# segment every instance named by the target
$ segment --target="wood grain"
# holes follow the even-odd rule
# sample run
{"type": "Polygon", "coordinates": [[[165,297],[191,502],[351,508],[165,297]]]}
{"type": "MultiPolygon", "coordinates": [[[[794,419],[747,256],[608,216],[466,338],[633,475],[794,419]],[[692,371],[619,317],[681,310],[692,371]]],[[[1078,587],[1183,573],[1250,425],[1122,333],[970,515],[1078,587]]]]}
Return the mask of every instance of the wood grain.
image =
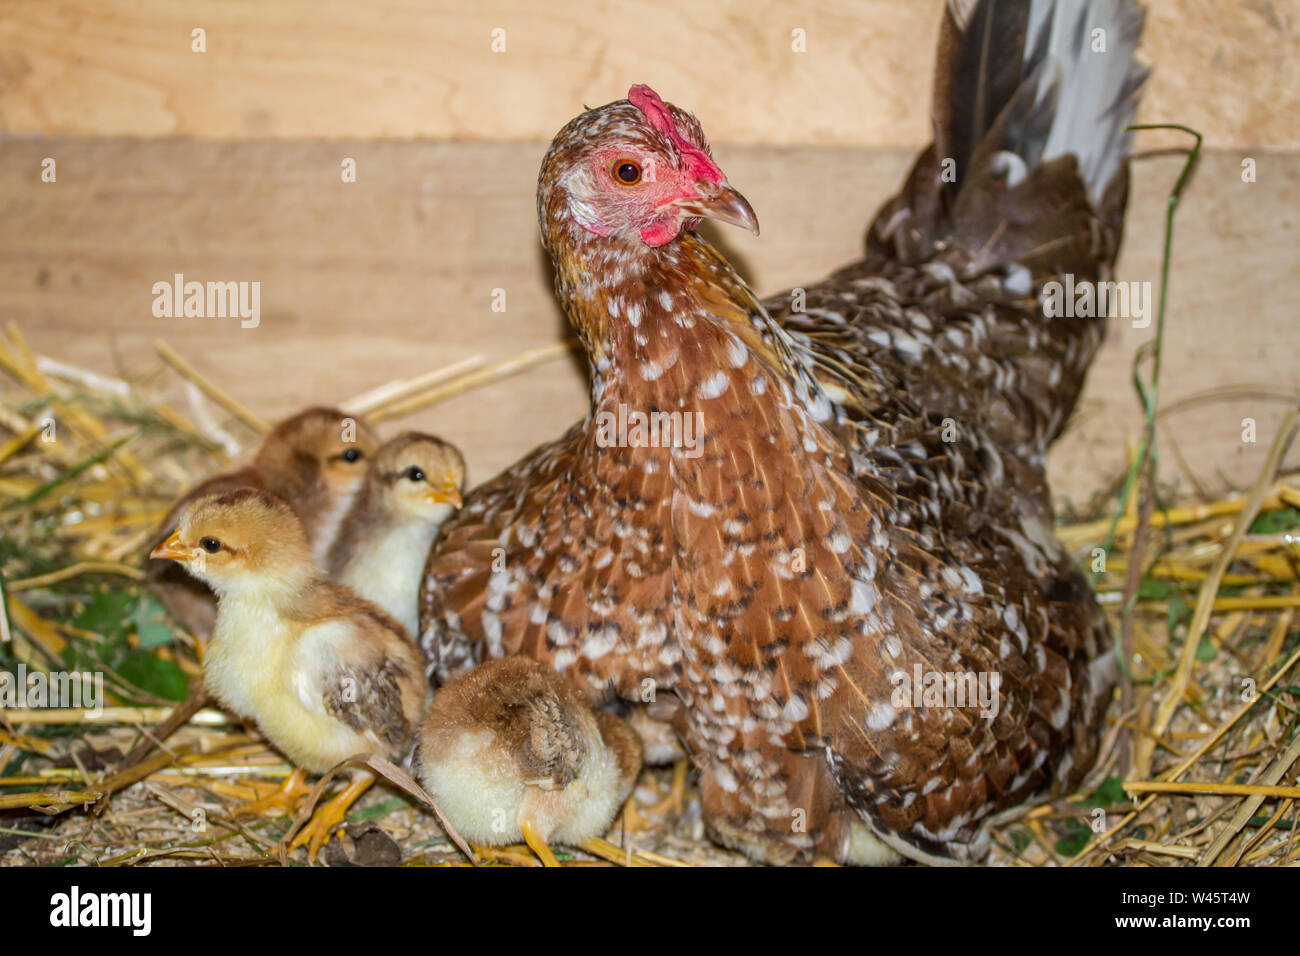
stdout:
{"type": "MultiPolygon", "coordinates": [[[[367,0],[7,0],[0,4],[0,129],[18,135],[171,136],[206,139],[375,138],[546,140],[579,105],[617,100],[633,82],[649,82],[667,98],[698,113],[714,142],[918,146],[927,142],[932,59],[942,0],[844,0],[794,4],[777,0],[585,0],[540,4],[517,0],[367,0]],[[191,30],[206,30],[206,53],[191,52],[191,30]],[[506,52],[491,51],[493,29],[505,29],[506,52]],[[792,30],[805,30],[807,52],[792,51],[792,30]]],[[[1203,130],[1211,146],[1300,148],[1299,0],[1156,0],[1150,6],[1143,56],[1156,67],[1139,119],[1144,122],[1181,122],[1203,130]]]]}
{"type": "MultiPolygon", "coordinates": [[[[415,375],[481,351],[493,360],[555,340],[566,332],[537,239],[533,192],[542,144],[248,143],[60,139],[8,143],[0,154],[0,320],[16,319],[36,350],[84,366],[168,385],[183,406],[178,379],[153,354],[159,336],[262,417],[275,418],[314,401],[337,402],[397,377],[415,375]],[[237,319],[160,319],[152,316],[152,285],[179,272],[193,280],[261,281],[261,324],[244,330],[237,319]],[[58,182],[41,183],[38,165],[46,155],[58,159],[58,182]],[[340,183],[340,160],[356,158],[358,182],[340,183]],[[494,289],[506,290],[506,312],[490,311],[494,289]]],[[[1300,391],[1300,327],[1294,317],[1300,285],[1300,154],[1265,154],[1255,184],[1242,184],[1237,153],[1207,154],[1179,214],[1165,371],[1164,404],[1212,389],[1239,385],[1247,397],[1197,406],[1168,416],[1166,434],[1211,490],[1250,483],[1281,417],[1282,405],[1261,389],[1300,391]],[[1240,440],[1244,417],[1257,419],[1257,444],[1240,440]]],[[[912,156],[897,150],[723,147],[717,159],[760,214],[762,238],[732,230],[716,234],[756,287],[765,293],[811,281],[856,255],[868,217],[901,180],[912,156]]],[[[586,385],[578,362],[561,361],[429,409],[402,423],[441,432],[465,449],[474,481],[487,479],[534,445],[554,437],[586,411],[586,385]]],[[[1117,319],[1088,383],[1078,419],[1053,456],[1054,488],[1079,500],[1122,466],[1125,440],[1139,419],[1129,371],[1135,349],[1152,334],[1117,319]]],[[[1165,198],[1181,162],[1177,156],[1138,160],[1120,278],[1157,283],[1165,198]]],[[[1166,478],[1180,475],[1171,443],[1162,460],[1166,478]]],[[[1291,449],[1289,465],[1300,466],[1300,448],[1291,449]]]]}

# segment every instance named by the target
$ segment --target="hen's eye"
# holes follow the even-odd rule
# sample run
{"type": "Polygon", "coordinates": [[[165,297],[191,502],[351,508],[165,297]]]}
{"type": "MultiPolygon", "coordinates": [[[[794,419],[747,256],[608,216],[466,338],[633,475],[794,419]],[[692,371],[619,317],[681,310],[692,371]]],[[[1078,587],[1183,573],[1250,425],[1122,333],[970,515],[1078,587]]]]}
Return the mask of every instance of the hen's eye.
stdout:
{"type": "Polygon", "coordinates": [[[340,457],[347,462],[355,462],[359,460],[363,457],[363,453],[359,449],[349,448],[342,453],[340,457]]]}
{"type": "Polygon", "coordinates": [[[214,554],[221,549],[221,542],[217,539],[213,537],[203,537],[199,542],[201,547],[206,551],[214,554]]]}
{"type": "Polygon", "coordinates": [[[425,480],[426,476],[423,470],[416,466],[412,466],[406,470],[405,475],[411,482],[421,482],[425,480]]]}
{"type": "Polygon", "coordinates": [[[612,169],[614,178],[619,182],[626,185],[634,185],[640,181],[642,174],[641,166],[632,160],[620,159],[614,163],[612,169]]]}

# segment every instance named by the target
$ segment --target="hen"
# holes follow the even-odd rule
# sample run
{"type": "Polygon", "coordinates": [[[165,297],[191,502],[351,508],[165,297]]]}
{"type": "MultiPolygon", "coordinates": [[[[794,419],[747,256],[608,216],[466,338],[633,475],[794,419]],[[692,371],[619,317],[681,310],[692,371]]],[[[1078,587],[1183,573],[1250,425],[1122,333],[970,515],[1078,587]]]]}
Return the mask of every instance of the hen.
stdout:
{"type": "Polygon", "coordinates": [[[589,417],[470,495],[429,556],[422,593],[422,639],[441,680],[489,656],[529,655],[585,684],[594,704],[678,701],[673,720],[700,774],[705,821],[715,839],[765,861],[969,861],[987,852],[989,821],[1075,787],[1093,763],[1113,677],[1110,633],[1085,579],[1055,537],[1043,468],[1046,449],[1069,416],[1105,320],[1047,318],[1038,300],[1044,284],[1071,273],[1077,283],[1108,277],[1118,247],[1126,195],[1129,124],[1145,74],[1134,58],[1144,14],[1133,0],[950,2],[939,43],[933,142],[869,228],[866,257],[818,283],[762,303],[696,229],[700,217],[757,228],[753,213],[712,158],[698,121],[639,85],[625,99],[584,113],[559,132],[542,164],[537,197],[543,242],[555,264],[557,293],[589,356],[593,386],[589,417]]]}

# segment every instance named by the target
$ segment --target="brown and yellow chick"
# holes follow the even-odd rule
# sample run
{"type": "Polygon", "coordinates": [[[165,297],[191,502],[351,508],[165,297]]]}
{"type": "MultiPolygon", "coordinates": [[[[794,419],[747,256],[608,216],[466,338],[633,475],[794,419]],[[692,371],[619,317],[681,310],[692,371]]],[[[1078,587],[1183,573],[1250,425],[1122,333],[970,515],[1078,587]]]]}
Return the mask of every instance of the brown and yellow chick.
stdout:
{"type": "MultiPolygon", "coordinates": [[[[233,713],[255,720],[265,736],[301,770],[321,774],[349,756],[364,752],[397,759],[404,755],[429,695],[422,654],[399,624],[374,605],[328,579],[315,565],[303,527],[288,505],[263,490],[245,488],[197,499],[182,512],[178,528],[151,556],[174,561],[211,587],[218,597],[217,621],[204,663],[204,683],[207,691],[233,713]]],[[[292,845],[309,841],[312,858],[351,804],[374,780],[368,773],[358,773],[341,795],[324,807],[292,845]]],[[[287,802],[302,791],[302,773],[297,773],[273,804],[287,802]]]]}
{"type": "Polygon", "coordinates": [[[457,448],[434,436],[408,431],[386,442],[374,455],[364,482],[327,556],[326,567],[331,577],[384,609],[415,635],[418,628],[418,590],[427,556],[440,526],[462,505],[461,492],[465,479],[465,463],[457,448]]]}
{"type": "MultiPolygon", "coordinates": [[[[266,435],[252,462],[243,468],[208,479],[184,495],[173,506],[148,544],[152,552],[176,529],[181,513],[200,497],[246,487],[266,490],[286,502],[302,522],[315,559],[322,562],[336,536],[342,521],[364,480],[367,463],[380,443],[366,422],[336,409],[313,407],[282,421],[266,435]]],[[[211,590],[201,581],[186,574],[170,561],[150,560],[147,572],[148,583],[175,620],[192,632],[205,637],[211,633],[217,610],[211,590]]]]}
{"type": "Polygon", "coordinates": [[[439,689],[418,737],[415,767],[422,783],[464,838],[487,847],[526,841],[545,865],[558,865],[549,841],[580,846],[603,835],[632,789],[642,764],[642,746],[635,732],[618,717],[594,711],[570,680],[532,659],[515,656],[486,661],[439,689]]]}

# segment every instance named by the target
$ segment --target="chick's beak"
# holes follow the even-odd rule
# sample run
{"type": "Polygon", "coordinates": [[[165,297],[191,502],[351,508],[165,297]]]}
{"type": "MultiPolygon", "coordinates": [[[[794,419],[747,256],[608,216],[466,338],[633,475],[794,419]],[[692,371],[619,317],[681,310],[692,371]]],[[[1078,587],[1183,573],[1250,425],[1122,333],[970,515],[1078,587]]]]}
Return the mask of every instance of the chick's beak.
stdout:
{"type": "Polygon", "coordinates": [[[428,492],[426,496],[429,501],[442,504],[448,504],[458,510],[463,504],[463,500],[454,477],[450,474],[445,477],[442,489],[428,492]]]}
{"type": "Polygon", "coordinates": [[[189,561],[191,557],[191,550],[182,547],[180,533],[176,531],[150,553],[150,558],[163,559],[168,559],[183,562],[189,561]]]}
{"type": "Polygon", "coordinates": [[[698,195],[675,200],[671,205],[680,209],[689,216],[711,219],[750,230],[755,236],[759,235],[759,223],[752,207],[740,193],[727,184],[704,181],[697,184],[698,195]]]}

